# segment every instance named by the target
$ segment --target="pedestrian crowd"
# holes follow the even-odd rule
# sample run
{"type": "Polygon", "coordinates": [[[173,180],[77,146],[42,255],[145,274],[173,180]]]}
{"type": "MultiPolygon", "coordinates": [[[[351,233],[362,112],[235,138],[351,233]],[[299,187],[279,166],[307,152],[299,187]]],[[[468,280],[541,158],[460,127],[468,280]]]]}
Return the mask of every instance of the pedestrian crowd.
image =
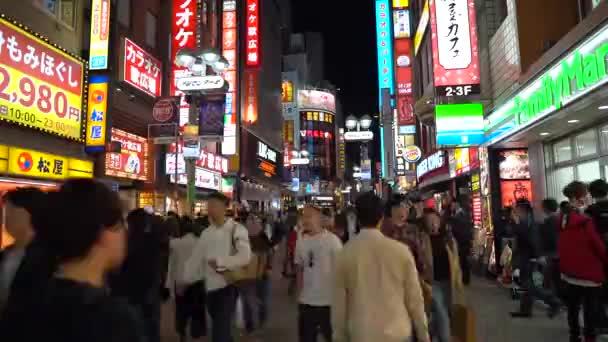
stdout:
{"type": "Polygon", "coordinates": [[[570,342],[595,342],[598,335],[605,334],[608,329],[608,319],[606,315],[608,300],[606,273],[608,266],[607,246],[608,242],[608,184],[602,179],[586,184],[579,181],[570,182],[563,190],[563,196],[568,199],[560,204],[554,199],[548,198],[542,201],[542,220],[536,221],[532,205],[526,200],[518,200],[512,208],[504,208],[495,230],[495,245],[496,255],[501,255],[498,272],[502,275],[501,282],[508,283],[513,279],[515,291],[514,296],[520,297],[519,309],[510,315],[515,318],[531,318],[535,301],[541,301],[546,305],[548,317],[554,318],[564,306],[567,313],[570,342]],[[580,318],[582,308],[583,328],[580,318]]]}
{"type": "MultiPolygon", "coordinates": [[[[438,208],[430,207],[417,195],[392,197],[386,204],[372,192],[360,194],[354,205],[338,212],[309,203],[300,210],[290,209],[281,218],[232,204],[222,193],[214,192],[207,197],[207,216],[194,219],[170,213],[164,218],[144,208],[125,213],[117,193],[95,180],[69,180],[54,192],[45,193],[33,188],[20,188],[7,192],[2,198],[5,226],[15,243],[0,252],[0,336],[7,341],[73,341],[160,342],[161,304],[172,297],[175,307],[175,329],[183,342],[209,335],[211,342],[234,342],[234,324],[238,321],[247,340],[260,341],[270,316],[269,302],[273,265],[281,263],[276,257],[279,245],[284,242],[283,276],[289,284],[288,292],[297,302],[299,342],[315,342],[320,335],[327,342],[414,341],[475,341],[475,316],[465,300],[464,287],[470,284],[474,234],[469,198],[448,199],[438,208]]],[[[566,306],[572,342],[591,342],[608,322],[605,314],[608,229],[608,183],[598,180],[589,185],[574,181],[562,190],[568,201],[560,206],[552,199],[542,201],[543,221],[537,224],[531,203],[520,200],[497,221],[496,241],[509,236],[513,241],[508,247],[497,242],[496,255],[512,250],[512,273],[521,291],[520,306],[512,317],[531,317],[535,300],[545,301],[550,318],[558,314],[562,306],[566,306]],[[578,322],[582,308],[584,328],[578,322]]]]}

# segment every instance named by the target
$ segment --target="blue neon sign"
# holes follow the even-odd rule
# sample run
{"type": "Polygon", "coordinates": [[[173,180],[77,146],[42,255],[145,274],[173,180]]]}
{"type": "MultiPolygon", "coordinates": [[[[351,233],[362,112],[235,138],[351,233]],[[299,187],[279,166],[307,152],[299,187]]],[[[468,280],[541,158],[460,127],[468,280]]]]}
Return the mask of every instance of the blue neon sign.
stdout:
{"type": "MultiPolygon", "coordinates": [[[[394,93],[393,53],[391,29],[392,21],[389,0],[376,0],[376,22],[377,44],[378,68],[379,94],[382,88],[389,88],[392,96],[394,93]]],[[[379,95],[379,108],[381,108],[381,98],[379,95]]]]}

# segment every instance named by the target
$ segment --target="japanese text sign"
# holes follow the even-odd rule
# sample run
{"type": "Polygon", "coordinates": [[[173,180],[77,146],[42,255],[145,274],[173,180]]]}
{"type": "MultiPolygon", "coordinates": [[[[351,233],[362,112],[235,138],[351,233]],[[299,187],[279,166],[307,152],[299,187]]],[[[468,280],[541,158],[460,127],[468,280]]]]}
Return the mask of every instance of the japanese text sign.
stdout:
{"type": "Polygon", "coordinates": [[[108,78],[104,76],[94,76],[89,79],[89,87],[86,126],[86,148],[104,148],[106,141],[107,114],[108,92],[108,78]]]}
{"type": "Polygon", "coordinates": [[[162,65],[160,61],[152,56],[140,47],[125,37],[124,48],[124,54],[123,77],[124,81],[130,84],[136,88],[154,97],[160,96],[161,92],[162,72],[161,74],[162,65]]]}
{"type": "Polygon", "coordinates": [[[0,173],[8,173],[13,175],[31,177],[46,179],[54,179],[59,180],[71,178],[93,178],[93,163],[90,161],[75,159],[16,147],[12,147],[0,145],[0,173]]]}
{"type": "Polygon", "coordinates": [[[260,56],[261,46],[259,18],[259,0],[247,0],[247,5],[246,18],[247,23],[246,28],[246,63],[247,67],[260,67],[260,56]]]}
{"type": "Polygon", "coordinates": [[[91,21],[89,59],[89,69],[94,70],[100,70],[108,68],[108,51],[110,24],[110,0],[93,0],[91,6],[91,21]]]}
{"type": "Polygon", "coordinates": [[[111,176],[123,178],[135,179],[144,181],[149,180],[148,175],[149,171],[148,164],[148,155],[149,155],[147,139],[124,131],[112,128],[112,141],[117,141],[121,143],[121,153],[106,153],[106,174],[111,176]]]}
{"type": "Polygon", "coordinates": [[[434,74],[434,83],[440,96],[462,96],[479,93],[479,66],[475,14],[475,0],[429,0],[431,19],[434,74]]]}
{"type": "MultiPolygon", "coordinates": [[[[390,94],[394,94],[393,81],[393,69],[392,46],[392,38],[390,33],[392,21],[389,0],[376,0],[376,22],[377,44],[379,93],[384,88],[390,89],[390,94]]],[[[379,98],[379,105],[382,103],[381,98],[379,98]]]]}
{"type": "MultiPolygon", "coordinates": [[[[228,172],[228,159],[216,154],[201,149],[200,155],[196,163],[197,166],[205,168],[212,171],[218,172],[223,174],[228,172]]],[[[173,174],[175,171],[174,164],[175,166],[175,144],[171,144],[170,151],[166,156],[167,164],[166,170],[167,174],[173,174]]],[[[180,142],[178,156],[178,172],[182,173],[183,168],[181,164],[186,165],[183,156],[183,144],[180,142]]]]}
{"type": "Polygon", "coordinates": [[[84,66],[83,62],[54,47],[4,19],[0,19],[0,120],[14,123],[24,126],[34,128],[71,139],[81,141],[82,137],[81,125],[82,121],[81,109],[82,103],[84,66]]]}
{"type": "Polygon", "coordinates": [[[237,103],[237,89],[236,85],[237,77],[237,69],[238,61],[236,45],[238,41],[238,32],[236,8],[236,2],[233,0],[224,0],[223,6],[222,27],[222,54],[228,60],[229,66],[223,76],[228,84],[229,90],[225,97],[223,134],[224,138],[222,144],[221,150],[223,155],[232,155],[236,154],[236,133],[237,129],[236,125],[237,115],[236,109],[237,103]]]}

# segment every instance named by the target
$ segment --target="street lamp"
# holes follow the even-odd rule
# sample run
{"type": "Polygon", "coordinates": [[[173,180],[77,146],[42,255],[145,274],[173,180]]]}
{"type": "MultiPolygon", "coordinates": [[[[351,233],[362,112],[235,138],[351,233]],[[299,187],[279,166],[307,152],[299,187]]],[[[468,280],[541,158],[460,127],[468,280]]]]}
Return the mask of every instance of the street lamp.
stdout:
{"type": "Polygon", "coordinates": [[[371,126],[372,122],[372,118],[368,115],[366,113],[359,121],[360,127],[364,130],[368,130],[371,126]]]}
{"type": "Polygon", "coordinates": [[[353,115],[351,115],[346,118],[345,125],[348,130],[351,130],[356,128],[359,122],[358,121],[353,115]]]}
{"type": "MultiPolygon", "coordinates": [[[[189,126],[199,127],[194,124],[198,121],[199,108],[199,104],[204,99],[204,95],[208,93],[217,94],[226,93],[229,86],[223,78],[221,74],[227,70],[229,66],[228,60],[220,54],[218,50],[214,49],[200,49],[194,50],[187,48],[183,48],[177,51],[175,61],[177,65],[188,69],[190,74],[177,79],[177,88],[185,94],[190,95],[186,98],[190,105],[188,118],[189,126]],[[208,66],[214,71],[215,75],[207,75],[208,66]]],[[[187,185],[188,189],[187,194],[188,211],[192,215],[194,210],[195,182],[195,165],[197,158],[186,158],[187,185]]],[[[196,145],[200,145],[200,136],[197,132],[195,136],[190,138],[196,145]]],[[[176,166],[178,152],[176,148],[176,166]]],[[[178,180],[176,167],[176,185],[178,180]]],[[[179,145],[176,140],[176,147],[179,145]]]]}

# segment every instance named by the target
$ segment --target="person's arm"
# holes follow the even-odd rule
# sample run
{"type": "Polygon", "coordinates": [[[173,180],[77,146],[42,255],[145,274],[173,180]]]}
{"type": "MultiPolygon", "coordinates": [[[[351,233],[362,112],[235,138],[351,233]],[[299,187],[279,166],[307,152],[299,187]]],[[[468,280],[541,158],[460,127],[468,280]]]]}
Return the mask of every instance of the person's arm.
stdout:
{"type": "Polygon", "coordinates": [[[300,298],[300,296],[303,286],[303,271],[305,266],[306,258],[302,243],[297,243],[295,248],[295,252],[294,261],[296,272],[296,298],[300,298]]]}
{"type": "Polygon", "coordinates": [[[234,239],[234,246],[237,252],[233,255],[219,258],[216,260],[218,269],[219,268],[233,269],[245,266],[250,262],[251,258],[251,250],[248,231],[242,225],[238,224],[237,225],[234,232],[234,237],[230,237],[234,239]]]}
{"type": "Polygon", "coordinates": [[[347,325],[348,317],[347,298],[346,281],[344,259],[339,254],[335,259],[335,276],[333,284],[333,302],[331,307],[331,311],[333,332],[333,342],[347,342],[347,325]]]}
{"type": "Polygon", "coordinates": [[[402,257],[404,265],[403,269],[406,273],[404,279],[405,306],[411,318],[417,340],[421,342],[430,342],[430,339],[428,331],[428,326],[423,295],[413,255],[407,247],[403,245],[403,257],[402,257]]]}
{"type": "Polygon", "coordinates": [[[203,280],[204,274],[203,270],[207,261],[206,258],[205,234],[203,233],[197,242],[193,250],[191,255],[185,264],[184,269],[183,279],[180,280],[184,284],[192,284],[198,281],[203,280]]]}

